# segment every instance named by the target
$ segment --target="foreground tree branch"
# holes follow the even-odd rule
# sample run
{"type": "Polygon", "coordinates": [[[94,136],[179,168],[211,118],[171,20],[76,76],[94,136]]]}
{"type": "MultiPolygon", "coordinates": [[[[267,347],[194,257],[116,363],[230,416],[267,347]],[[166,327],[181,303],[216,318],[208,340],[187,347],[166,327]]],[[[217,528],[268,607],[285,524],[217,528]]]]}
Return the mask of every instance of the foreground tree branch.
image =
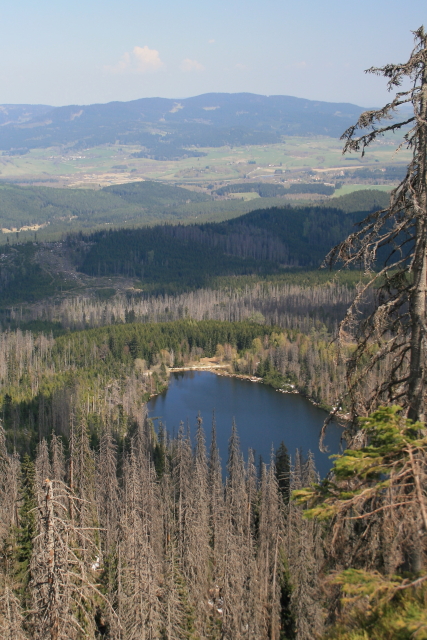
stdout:
{"type": "Polygon", "coordinates": [[[411,420],[424,422],[426,416],[427,366],[427,326],[426,322],[427,260],[427,34],[422,26],[414,33],[416,44],[407,63],[371,69],[366,72],[388,77],[388,90],[399,87],[406,78],[413,84],[409,90],[397,93],[394,99],[381,109],[364,112],[356,123],[341,136],[345,143],[343,153],[361,150],[363,155],[367,146],[385,133],[414,125],[404,136],[404,144],[414,152],[404,180],[391,192],[390,205],[385,209],[371,213],[347,239],[332,249],[324,263],[329,266],[359,267],[371,275],[367,283],[360,286],[355,299],[341,325],[339,337],[341,344],[355,339],[357,345],[347,364],[347,376],[350,422],[355,428],[358,416],[367,416],[382,403],[398,402],[411,420]],[[392,118],[397,108],[406,103],[412,104],[414,116],[383,126],[376,126],[382,121],[392,118]],[[360,321],[362,304],[373,286],[377,291],[375,309],[366,320],[360,321]],[[379,260],[384,260],[384,266],[378,270],[379,260]]]}

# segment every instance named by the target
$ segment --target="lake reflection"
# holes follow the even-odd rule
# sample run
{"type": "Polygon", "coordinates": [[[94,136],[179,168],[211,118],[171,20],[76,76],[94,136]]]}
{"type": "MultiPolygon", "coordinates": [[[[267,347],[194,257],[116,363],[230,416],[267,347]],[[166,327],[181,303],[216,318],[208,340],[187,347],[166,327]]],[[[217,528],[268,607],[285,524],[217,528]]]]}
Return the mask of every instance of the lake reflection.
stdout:
{"type": "Polygon", "coordinates": [[[195,432],[196,420],[199,411],[202,417],[208,446],[209,448],[212,412],[215,411],[218,444],[224,468],[226,463],[228,443],[233,418],[235,419],[241,443],[241,448],[246,458],[249,447],[255,449],[257,458],[260,454],[264,461],[268,463],[272,444],[276,449],[283,440],[293,457],[296,448],[301,448],[305,456],[310,449],[315,457],[317,469],[323,477],[331,467],[331,461],[328,456],[339,452],[341,429],[335,424],[330,425],[325,442],[329,450],[326,454],[320,452],[318,446],[319,433],[326,415],[324,411],[314,406],[304,398],[295,394],[282,394],[265,385],[231,377],[219,376],[210,372],[193,371],[171,373],[169,388],[160,395],[151,399],[148,404],[149,418],[160,418],[170,434],[176,435],[181,421],[190,424],[192,436],[195,432]]]}

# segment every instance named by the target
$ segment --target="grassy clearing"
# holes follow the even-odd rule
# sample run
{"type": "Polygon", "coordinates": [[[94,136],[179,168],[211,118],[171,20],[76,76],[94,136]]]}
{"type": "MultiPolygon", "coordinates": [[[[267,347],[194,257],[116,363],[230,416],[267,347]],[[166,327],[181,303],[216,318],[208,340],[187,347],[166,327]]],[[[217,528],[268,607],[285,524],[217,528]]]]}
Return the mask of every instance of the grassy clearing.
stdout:
{"type": "Polygon", "coordinates": [[[249,201],[255,199],[259,199],[260,197],[258,193],[254,192],[242,192],[240,193],[232,193],[228,194],[231,198],[239,200],[249,201]]]}
{"type": "Polygon", "coordinates": [[[336,190],[332,197],[333,198],[349,194],[357,191],[364,190],[377,190],[386,192],[390,192],[395,185],[377,185],[355,184],[347,184],[349,185],[344,185],[340,188],[336,190]]]}

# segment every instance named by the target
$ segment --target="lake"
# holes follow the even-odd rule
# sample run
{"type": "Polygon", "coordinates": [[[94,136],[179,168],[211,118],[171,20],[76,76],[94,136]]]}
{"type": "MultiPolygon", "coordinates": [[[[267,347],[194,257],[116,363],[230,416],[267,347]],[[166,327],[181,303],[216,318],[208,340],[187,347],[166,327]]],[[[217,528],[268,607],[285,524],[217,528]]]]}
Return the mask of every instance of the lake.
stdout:
{"type": "Polygon", "coordinates": [[[283,440],[292,457],[296,448],[300,448],[305,456],[310,449],[315,457],[317,468],[321,476],[325,476],[331,466],[330,454],[339,452],[342,429],[334,423],[329,426],[325,441],[330,453],[320,453],[318,446],[319,431],[327,414],[300,395],[279,393],[269,386],[237,378],[221,376],[204,371],[173,372],[170,377],[168,389],[148,402],[149,418],[160,419],[171,435],[176,435],[181,421],[190,424],[192,436],[195,434],[197,414],[201,413],[209,449],[212,412],[215,411],[218,444],[224,468],[227,460],[228,440],[230,436],[232,421],[235,420],[240,438],[241,447],[246,459],[249,448],[256,450],[256,462],[261,454],[264,461],[268,463],[272,444],[276,449],[283,440]]]}

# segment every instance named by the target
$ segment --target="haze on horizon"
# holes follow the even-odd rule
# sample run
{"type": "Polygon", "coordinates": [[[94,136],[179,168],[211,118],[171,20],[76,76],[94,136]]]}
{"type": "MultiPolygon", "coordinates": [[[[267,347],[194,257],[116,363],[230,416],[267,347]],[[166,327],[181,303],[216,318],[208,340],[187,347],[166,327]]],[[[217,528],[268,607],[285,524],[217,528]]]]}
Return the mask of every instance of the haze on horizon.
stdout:
{"type": "Polygon", "coordinates": [[[146,97],[182,98],[213,92],[245,92],[269,95],[288,95],[331,102],[349,102],[364,106],[382,104],[388,97],[383,79],[363,74],[367,67],[406,61],[413,44],[412,31],[427,21],[425,0],[412,0],[409,12],[402,11],[402,3],[395,0],[358,0],[357,4],[336,0],[321,2],[314,0],[272,0],[262,3],[251,0],[218,1],[210,4],[187,0],[180,3],[164,0],[153,3],[137,0],[76,0],[72,3],[62,0],[21,1],[4,0],[0,12],[0,50],[3,64],[0,69],[0,104],[48,104],[54,106],[125,101],[146,97]]]}

